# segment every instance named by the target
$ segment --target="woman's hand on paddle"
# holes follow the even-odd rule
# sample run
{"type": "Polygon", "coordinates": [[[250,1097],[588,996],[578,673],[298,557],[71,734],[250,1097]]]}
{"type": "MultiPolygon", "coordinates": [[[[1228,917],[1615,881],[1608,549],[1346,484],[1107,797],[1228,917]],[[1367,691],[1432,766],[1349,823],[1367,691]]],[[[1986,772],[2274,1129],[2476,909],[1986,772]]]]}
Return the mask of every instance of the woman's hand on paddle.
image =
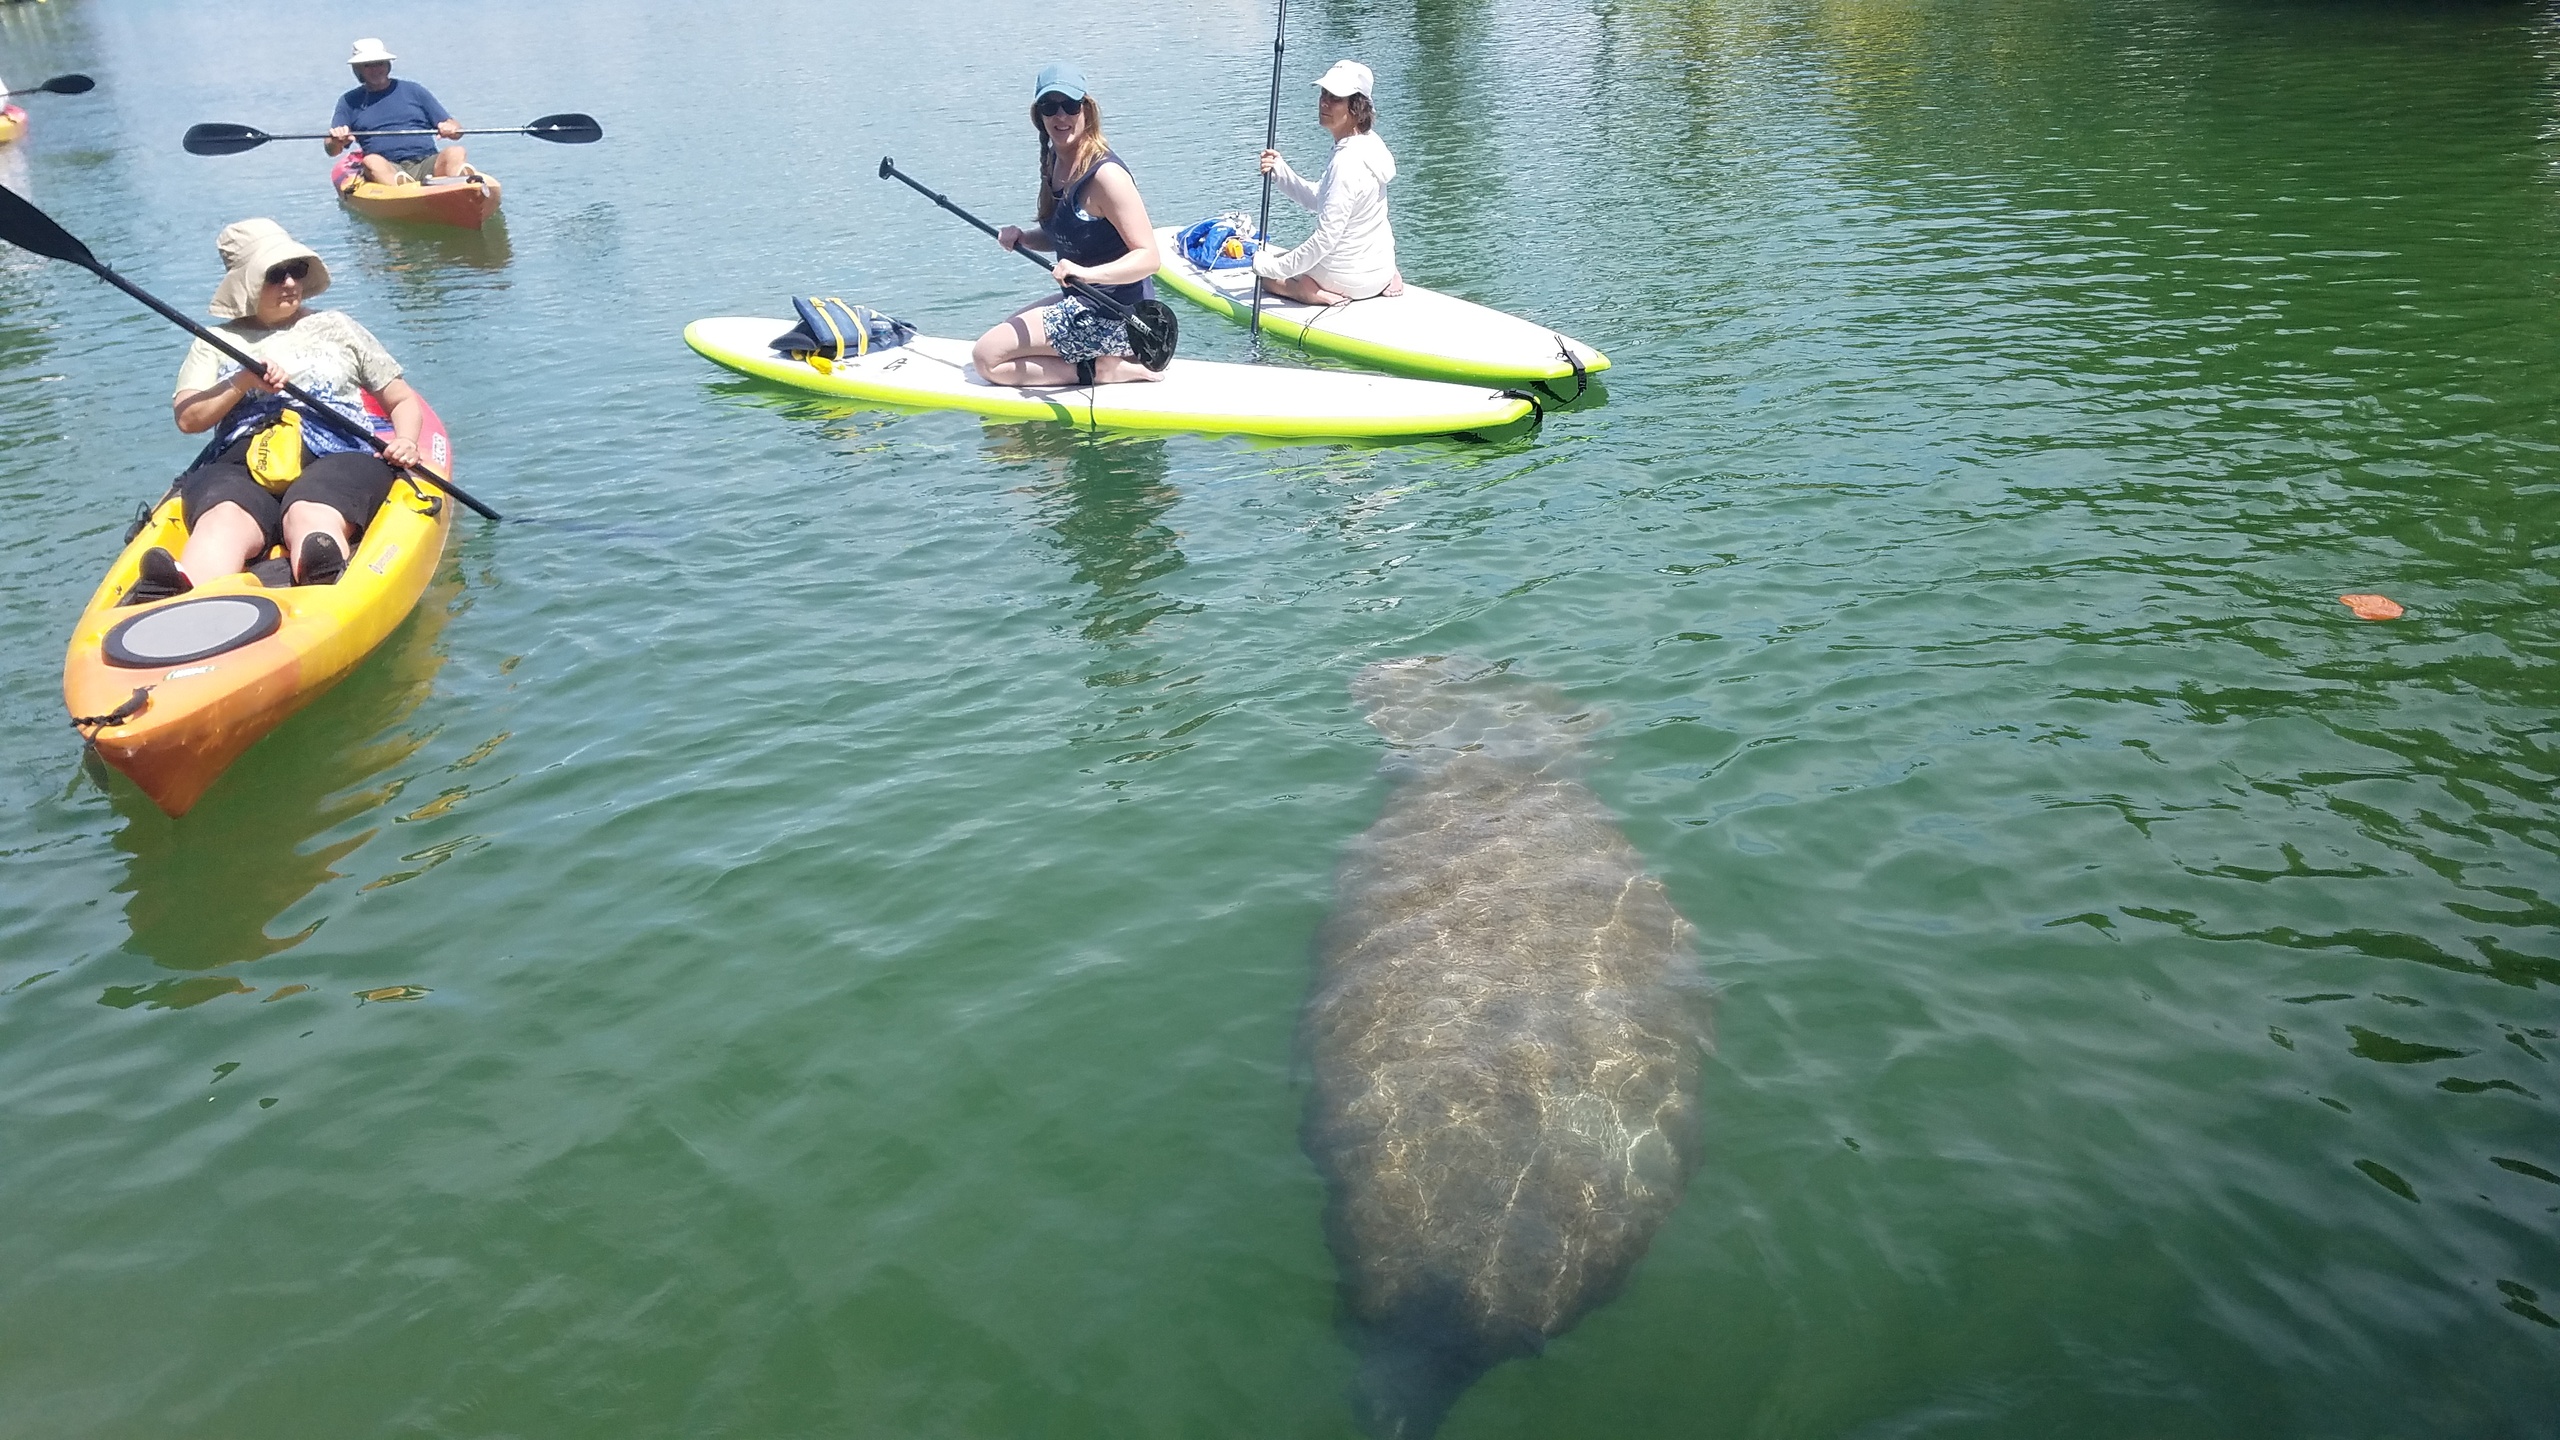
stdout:
{"type": "Polygon", "coordinates": [[[1260,172],[1265,175],[1274,174],[1281,158],[1277,149],[1267,149],[1261,152],[1259,164],[1260,172]]]}
{"type": "Polygon", "coordinates": [[[386,441],[381,452],[382,458],[395,467],[406,468],[418,465],[420,461],[420,453],[413,438],[395,435],[386,441]]]}
{"type": "Polygon", "coordinates": [[[290,380],[290,376],[280,364],[271,362],[266,365],[262,374],[243,369],[234,374],[233,386],[246,396],[268,391],[280,391],[290,380]]]}
{"type": "Polygon", "coordinates": [[[1089,284],[1093,283],[1091,271],[1086,267],[1067,261],[1061,260],[1052,267],[1051,273],[1054,279],[1063,287],[1070,281],[1083,281],[1089,284]]]}
{"type": "Polygon", "coordinates": [[[1001,248],[1010,251],[1018,249],[1025,234],[1021,227],[1006,225],[999,228],[996,238],[1001,248]]]}

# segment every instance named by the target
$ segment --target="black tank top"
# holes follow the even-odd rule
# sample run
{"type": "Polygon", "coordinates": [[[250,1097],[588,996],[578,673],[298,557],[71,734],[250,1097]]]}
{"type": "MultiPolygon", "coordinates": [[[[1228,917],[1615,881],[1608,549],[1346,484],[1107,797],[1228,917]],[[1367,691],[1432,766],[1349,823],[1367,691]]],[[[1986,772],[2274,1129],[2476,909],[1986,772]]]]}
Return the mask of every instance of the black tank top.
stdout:
{"type": "MultiPolygon", "coordinates": [[[[1132,248],[1111,221],[1085,213],[1081,204],[1086,187],[1104,165],[1118,165],[1128,174],[1128,168],[1113,151],[1107,149],[1099,160],[1061,194],[1045,226],[1060,258],[1085,266],[1099,266],[1126,256],[1132,248]]],[[[1154,296],[1151,277],[1127,284],[1092,287],[1125,306],[1154,296]]]]}

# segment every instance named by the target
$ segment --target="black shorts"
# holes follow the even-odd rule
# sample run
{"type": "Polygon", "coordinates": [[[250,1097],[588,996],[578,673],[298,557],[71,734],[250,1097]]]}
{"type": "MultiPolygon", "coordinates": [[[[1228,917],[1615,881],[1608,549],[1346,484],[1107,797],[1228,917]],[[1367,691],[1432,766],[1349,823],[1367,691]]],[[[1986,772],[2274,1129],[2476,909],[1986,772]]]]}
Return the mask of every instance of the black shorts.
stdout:
{"type": "Polygon", "coordinates": [[[283,512],[293,504],[309,502],[328,506],[346,520],[360,536],[388,496],[397,472],[372,452],[347,452],[306,459],[301,475],[281,495],[268,491],[252,477],[244,460],[251,440],[244,437],[211,462],[182,474],[174,486],[184,502],[185,521],[192,531],[201,516],[224,502],[236,504],[259,522],[269,544],[281,544],[283,512]]]}

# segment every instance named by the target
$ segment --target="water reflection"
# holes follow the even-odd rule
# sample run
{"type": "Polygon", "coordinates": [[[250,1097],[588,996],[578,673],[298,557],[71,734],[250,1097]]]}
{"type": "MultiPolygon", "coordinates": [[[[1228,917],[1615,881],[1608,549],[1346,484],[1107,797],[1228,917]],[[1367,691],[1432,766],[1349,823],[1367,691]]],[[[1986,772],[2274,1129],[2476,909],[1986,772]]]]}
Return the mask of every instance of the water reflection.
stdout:
{"type": "Polygon", "coordinates": [[[513,258],[505,215],[499,214],[478,230],[450,226],[378,222],[350,216],[349,248],[361,256],[367,270],[381,275],[402,293],[400,299],[433,303],[441,293],[437,283],[450,267],[495,271],[504,269],[513,258]]]}
{"type": "MultiPolygon", "coordinates": [[[[401,726],[428,694],[445,658],[437,639],[463,588],[450,565],[423,596],[416,612],[355,674],[245,754],[187,817],[173,821],[120,777],[109,784],[111,804],[125,823],[112,842],[132,859],[123,886],[130,947],[166,969],[202,973],[295,948],[319,929],[323,916],[275,924],[326,882],[342,877],[337,863],[375,835],[375,826],[324,840],[354,818],[385,807],[400,793],[402,782],[376,783],[424,745],[430,733],[401,726]]],[[[107,1005],[180,1008],[253,988],[234,976],[196,975],[147,985],[110,987],[100,998],[107,1005]]]]}
{"type": "MultiPolygon", "coordinates": [[[[1081,608],[1083,636],[1115,651],[1127,648],[1162,615],[1193,612],[1198,606],[1168,599],[1152,585],[1186,564],[1177,532],[1162,521],[1182,495],[1169,481],[1168,441],[1153,439],[1107,439],[1052,425],[987,426],[986,458],[1008,468],[1033,471],[1039,476],[1022,487],[1037,499],[1040,515],[1072,562],[1076,581],[1093,587],[1094,597],[1081,608]]],[[[1118,661],[1096,683],[1121,684],[1135,677],[1118,661]]]]}

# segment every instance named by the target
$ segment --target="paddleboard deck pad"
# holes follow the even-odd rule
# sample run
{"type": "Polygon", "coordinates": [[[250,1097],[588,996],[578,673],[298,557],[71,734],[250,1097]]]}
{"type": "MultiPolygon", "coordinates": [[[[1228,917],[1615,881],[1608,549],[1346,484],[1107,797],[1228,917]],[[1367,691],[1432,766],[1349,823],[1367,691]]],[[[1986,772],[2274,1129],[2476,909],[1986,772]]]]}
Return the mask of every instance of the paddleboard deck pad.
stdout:
{"type": "MultiPolygon", "coordinates": [[[[1409,283],[1400,295],[1360,300],[1329,308],[1264,296],[1262,322],[1265,332],[1304,350],[1414,374],[1497,385],[1540,383],[1558,400],[1578,396],[1579,376],[1607,370],[1611,361],[1593,347],[1505,312],[1409,283]]],[[[1241,323],[1250,323],[1254,280],[1250,268],[1205,270],[1191,263],[1177,242],[1178,228],[1158,230],[1159,253],[1166,258],[1156,277],[1187,300],[1241,323]]]]}
{"type": "Polygon", "coordinates": [[[1092,429],[1230,434],[1289,439],[1405,438],[1486,433],[1527,421],[1537,409],[1527,397],[1488,388],[1367,374],[1175,359],[1157,382],[1030,388],[986,384],[974,374],[970,342],[920,335],[903,345],[820,367],[776,348],[775,342],[798,327],[790,319],[718,316],[695,321],[684,331],[686,343],[706,358],[735,371],[802,390],[889,405],[969,411],[1001,419],[1059,422],[1092,429]]]}

